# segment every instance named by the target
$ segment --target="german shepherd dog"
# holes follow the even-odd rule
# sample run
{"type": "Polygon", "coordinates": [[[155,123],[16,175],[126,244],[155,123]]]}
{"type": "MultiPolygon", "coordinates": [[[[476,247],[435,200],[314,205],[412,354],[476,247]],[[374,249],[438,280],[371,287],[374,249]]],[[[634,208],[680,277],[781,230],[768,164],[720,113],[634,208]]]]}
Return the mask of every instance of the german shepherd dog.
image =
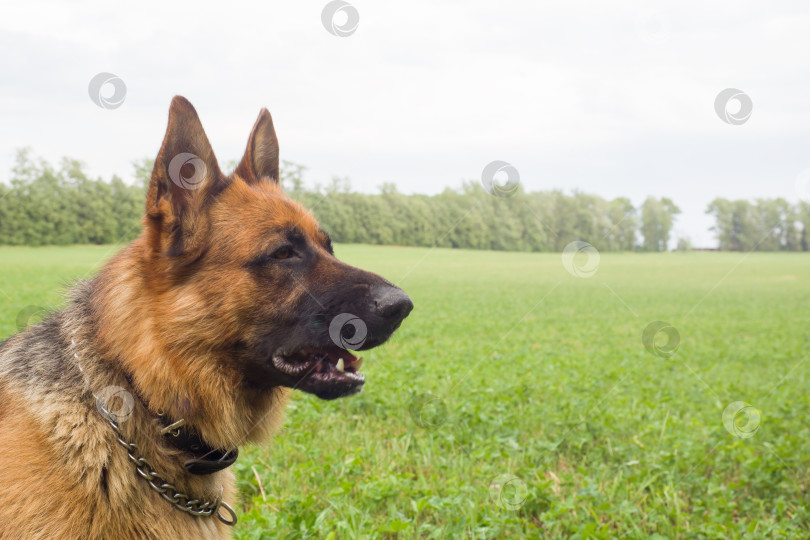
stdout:
{"type": "Polygon", "coordinates": [[[357,393],[365,383],[358,358],[350,352],[375,347],[388,339],[414,307],[408,295],[381,277],[337,261],[329,238],[309,212],[283,194],[279,184],[279,148],[270,113],[263,108],[250,135],[246,151],[232,176],[222,174],[194,107],[179,95],[171,103],[168,126],[148,187],[142,234],[105,265],[96,278],[74,285],[66,308],[0,344],[0,539],[109,539],[228,538],[235,518],[235,478],[230,468],[242,443],[264,440],[279,424],[291,390],[296,388],[328,400],[357,393]]]}

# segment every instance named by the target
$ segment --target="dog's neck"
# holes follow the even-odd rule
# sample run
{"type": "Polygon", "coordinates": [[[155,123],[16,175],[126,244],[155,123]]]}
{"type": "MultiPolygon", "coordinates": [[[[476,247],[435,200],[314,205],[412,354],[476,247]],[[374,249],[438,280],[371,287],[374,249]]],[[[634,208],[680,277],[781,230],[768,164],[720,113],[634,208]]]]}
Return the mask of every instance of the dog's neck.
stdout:
{"type": "Polygon", "coordinates": [[[201,342],[198,337],[205,326],[217,323],[206,318],[211,307],[192,302],[180,292],[173,295],[156,289],[155,284],[149,282],[148,261],[142,237],[113,257],[92,282],[89,301],[96,329],[96,337],[100,351],[129,375],[136,391],[143,397],[151,411],[162,411],[170,418],[181,418],[210,445],[217,448],[230,448],[263,439],[279,426],[290,390],[280,387],[260,389],[246,383],[242,374],[231,358],[228,346],[201,342]],[[157,312],[156,305],[171,312],[157,312]]]}

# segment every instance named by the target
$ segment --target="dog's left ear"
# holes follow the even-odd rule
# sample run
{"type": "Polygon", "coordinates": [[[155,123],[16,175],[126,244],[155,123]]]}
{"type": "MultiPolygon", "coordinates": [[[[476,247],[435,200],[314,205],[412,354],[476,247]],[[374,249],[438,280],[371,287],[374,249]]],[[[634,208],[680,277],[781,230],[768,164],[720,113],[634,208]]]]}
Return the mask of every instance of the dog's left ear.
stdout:
{"type": "Polygon", "coordinates": [[[271,115],[267,109],[263,107],[250,135],[246,151],[240,163],[234,173],[249,183],[256,183],[269,180],[275,182],[279,182],[279,146],[271,115]]]}

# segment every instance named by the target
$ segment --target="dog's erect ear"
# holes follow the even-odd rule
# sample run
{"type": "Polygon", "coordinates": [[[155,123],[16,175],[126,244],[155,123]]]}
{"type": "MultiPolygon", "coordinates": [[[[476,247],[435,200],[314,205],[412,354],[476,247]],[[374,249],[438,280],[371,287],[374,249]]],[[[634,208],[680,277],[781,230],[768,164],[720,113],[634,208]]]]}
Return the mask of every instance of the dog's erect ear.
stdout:
{"type": "Polygon", "coordinates": [[[168,127],[160,150],[156,159],[146,199],[147,226],[151,227],[158,234],[152,237],[157,241],[155,247],[161,252],[174,256],[200,247],[200,236],[206,226],[201,216],[206,206],[227,184],[227,178],[221,173],[216,158],[194,107],[183,96],[174,96],[170,107],[168,127]]]}
{"type": "Polygon", "coordinates": [[[240,163],[236,169],[235,173],[249,183],[254,183],[264,180],[279,181],[279,146],[271,115],[267,109],[263,107],[250,135],[246,151],[240,163]]]}

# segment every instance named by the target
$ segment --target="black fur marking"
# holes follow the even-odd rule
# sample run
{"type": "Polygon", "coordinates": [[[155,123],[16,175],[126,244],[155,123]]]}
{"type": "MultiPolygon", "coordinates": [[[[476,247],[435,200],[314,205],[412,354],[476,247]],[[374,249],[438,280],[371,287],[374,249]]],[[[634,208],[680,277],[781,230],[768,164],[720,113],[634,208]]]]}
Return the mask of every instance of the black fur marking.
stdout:
{"type": "Polygon", "coordinates": [[[101,490],[105,497],[105,498],[109,498],[108,472],[108,468],[106,466],[102,468],[99,483],[101,490]]]}

